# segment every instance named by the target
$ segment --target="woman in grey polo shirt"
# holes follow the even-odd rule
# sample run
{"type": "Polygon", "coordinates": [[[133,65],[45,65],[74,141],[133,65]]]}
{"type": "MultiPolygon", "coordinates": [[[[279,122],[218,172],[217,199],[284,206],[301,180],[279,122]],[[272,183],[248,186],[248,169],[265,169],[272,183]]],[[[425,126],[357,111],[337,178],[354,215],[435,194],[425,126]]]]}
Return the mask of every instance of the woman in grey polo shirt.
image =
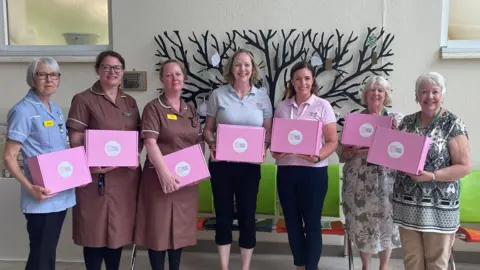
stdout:
{"type": "Polygon", "coordinates": [[[224,124],[250,126],[263,126],[266,130],[265,152],[267,150],[270,138],[272,119],[272,106],[268,94],[253,85],[259,80],[259,69],[252,55],[249,51],[241,49],[234,53],[226,67],[225,76],[228,84],[213,91],[209,99],[207,110],[207,117],[204,132],[204,138],[210,148],[211,158],[209,165],[211,176],[211,182],[216,214],[216,234],[215,238],[218,248],[222,270],[228,270],[230,247],[232,240],[232,224],[234,217],[233,205],[234,195],[236,199],[237,216],[239,227],[239,245],[241,249],[242,263],[242,270],[249,269],[253,249],[256,243],[255,218],[256,204],[260,175],[260,165],[240,162],[233,162],[215,161],[215,139],[214,135],[217,124],[224,124]]]}

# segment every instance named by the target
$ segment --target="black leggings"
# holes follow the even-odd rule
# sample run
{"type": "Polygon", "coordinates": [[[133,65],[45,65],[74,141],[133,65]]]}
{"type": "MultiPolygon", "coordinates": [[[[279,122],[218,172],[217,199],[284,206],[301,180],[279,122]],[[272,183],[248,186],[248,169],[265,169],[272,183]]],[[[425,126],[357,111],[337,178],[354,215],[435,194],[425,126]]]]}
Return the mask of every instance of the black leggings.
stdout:
{"type": "Polygon", "coordinates": [[[118,270],[120,263],[122,251],[123,247],[116,249],[111,249],[106,247],[98,248],[84,247],[83,250],[85,265],[87,270],[101,270],[102,262],[105,261],[105,265],[107,270],[118,270]]]}
{"type": "Polygon", "coordinates": [[[150,249],[148,251],[149,258],[152,269],[153,270],[164,270],[165,260],[165,256],[168,251],[169,270],[179,270],[180,268],[180,261],[182,252],[182,248],[178,248],[180,249],[170,249],[166,251],[158,251],[150,249]]]}

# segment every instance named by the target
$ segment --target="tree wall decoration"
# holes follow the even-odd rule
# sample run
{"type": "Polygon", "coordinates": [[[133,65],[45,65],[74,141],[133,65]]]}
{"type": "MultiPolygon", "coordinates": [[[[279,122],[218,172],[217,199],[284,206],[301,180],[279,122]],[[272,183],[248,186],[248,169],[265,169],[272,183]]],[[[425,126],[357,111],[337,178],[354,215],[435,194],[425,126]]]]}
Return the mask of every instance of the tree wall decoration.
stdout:
{"type": "MultiPolygon", "coordinates": [[[[231,55],[240,48],[251,50],[259,64],[263,77],[257,87],[264,87],[268,93],[272,104],[276,104],[288,83],[290,67],[295,63],[302,60],[308,60],[315,68],[315,76],[320,86],[319,96],[329,100],[335,111],[344,116],[348,112],[355,112],[362,108],[358,92],[362,84],[372,75],[380,75],[388,77],[393,70],[393,64],[389,59],[394,55],[390,47],[395,35],[386,32],[383,28],[378,31],[376,27],[367,29],[362,43],[358,43],[359,37],[352,32],[347,36],[338,30],[331,34],[315,32],[311,29],[301,31],[296,29],[264,30],[231,30],[220,37],[208,31],[200,34],[194,32],[188,37],[181,35],[179,31],[165,31],[153,38],[158,46],[155,56],[159,58],[157,64],[157,71],[162,62],[168,59],[176,59],[184,63],[188,77],[183,91],[182,98],[187,101],[193,101],[196,106],[203,99],[207,99],[212,90],[224,84],[223,75],[223,70],[231,55]],[[331,71],[327,66],[327,61],[331,61],[331,71]]],[[[337,122],[339,126],[343,126],[344,117],[340,117],[337,122]]]]}

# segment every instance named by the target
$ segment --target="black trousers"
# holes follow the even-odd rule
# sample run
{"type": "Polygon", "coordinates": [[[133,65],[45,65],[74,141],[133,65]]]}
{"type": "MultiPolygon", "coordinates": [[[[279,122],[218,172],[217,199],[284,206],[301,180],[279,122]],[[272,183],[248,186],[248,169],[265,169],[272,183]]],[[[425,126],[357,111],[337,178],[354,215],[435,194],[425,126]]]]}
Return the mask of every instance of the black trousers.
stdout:
{"type": "Polygon", "coordinates": [[[283,211],[287,229],[289,243],[296,266],[305,266],[305,270],[316,270],[319,262],[322,250],[321,218],[324,200],[328,189],[328,174],[327,167],[321,167],[317,168],[313,167],[295,166],[278,166],[277,175],[277,185],[279,198],[283,211]]]}
{"type": "Polygon", "coordinates": [[[60,212],[36,214],[24,214],[27,221],[27,229],[29,236],[29,241],[30,251],[25,269],[28,270],[55,270],[56,252],[58,242],[67,211],[65,210],[60,212]]]}
{"type": "Polygon", "coordinates": [[[122,248],[112,249],[105,247],[100,248],[84,247],[83,250],[85,265],[87,270],[101,270],[102,263],[105,261],[105,265],[107,270],[117,270],[119,269],[122,252],[122,248]]]}
{"type": "Polygon", "coordinates": [[[211,175],[211,183],[216,215],[216,231],[215,240],[217,245],[226,245],[232,243],[232,226],[234,218],[234,197],[236,205],[236,216],[238,220],[239,234],[239,245],[241,248],[250,249],[254,248],[256,244],[256,230],[255,215],[259,183],[261,176],[260,165],[256,164],[215,161],[209,163],[209,168],[211,175]]]}
{"type": "Polygon", "coordinates": [[[180,261],[182,252],[182,248],[175,250],[174,249],[170,249],[166,251],[157,251],[150,249],[148,251],[149,258],[152,269],[153,270],[164,270],[165,260],[165,256],[168,252],[169,270],[179,270],[180,268],[180,261]]]}

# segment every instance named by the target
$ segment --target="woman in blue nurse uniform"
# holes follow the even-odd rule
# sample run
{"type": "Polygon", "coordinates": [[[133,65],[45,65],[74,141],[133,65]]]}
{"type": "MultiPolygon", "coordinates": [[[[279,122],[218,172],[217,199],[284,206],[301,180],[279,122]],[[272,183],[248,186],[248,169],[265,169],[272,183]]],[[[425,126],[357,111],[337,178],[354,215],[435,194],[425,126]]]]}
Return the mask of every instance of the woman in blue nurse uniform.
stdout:
{"type": "Polygon", "coordinates": [[[64,220],[68,209],[75,205],[76,201],[74,189],[68,190],[51,195],[49,190],[35,185],[31,181],[31,175],[26,161],[28,157],[67,149],[67,141],[64,117],[61,109],[50,100],[51,96],[55,93],[59,84],[60,70],[57,62],[52,58],[38,58],[31,62],[27,70],[26,81],[30,88],[26,96],[13,106],[7,117],[8,126],[7,137],[4,153],[4,164],[13,177],[21,183],[21,208],[26,218],[29,241],[30,251],[25,269],[32,270],[55,270],[56,248],[64,220]],[[23,174],[17,160],[19,153],[23,156],[24,173],[23,174]]]}

